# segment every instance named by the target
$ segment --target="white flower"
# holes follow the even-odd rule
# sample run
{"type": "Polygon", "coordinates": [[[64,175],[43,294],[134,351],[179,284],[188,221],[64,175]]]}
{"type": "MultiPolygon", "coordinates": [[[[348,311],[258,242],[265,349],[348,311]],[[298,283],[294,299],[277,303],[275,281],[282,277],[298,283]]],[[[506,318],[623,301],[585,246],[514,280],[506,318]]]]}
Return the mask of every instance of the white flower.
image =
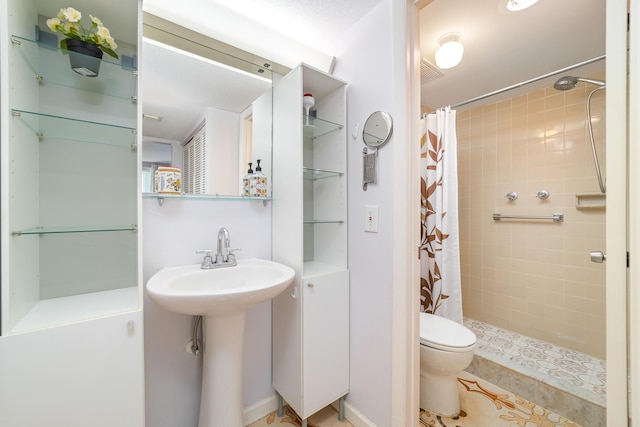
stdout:
{"type": "Polygon", "coordinates": [[[103,25],[102,21],[98,18],[91,15],[89,15],[91,19],[92,22],[99,27],[103,26],[103,25]]]}
{"type": "Polygon", "coordinates": [[[53,18],[51,18],[46,21],[47,26],[53,31],[56,32],[57,30],[57,26],[60,25],[61,22],[59,18],[55,17],[53,18]]]}
{"type": "Polygon", "coordinates": [[[109,36],[111,37],[109,37],[105,39],[107,43],[112,50],[115,50],[117,47],[118,46],[113,37],[109,36]]]}
{"type": "Polygon", "coordinates": [[[96,32],[99,37],[103,39],[107,39],[111,37],[109,29],[103,26],[99,26],[96,32]]]}
{"type": "Polygon", "coordinates": [[[70,31],[76,27],[76,26],[74,23],[70,22],[65,22],[63,25],[63,32],[66,34],[72,32],[70,31]]]}
{"type": "Polygon", "coordinates": [[[64,12],[66,11],[62,8],[61,8],[57,16],[58,19],[64,19],[65,17],[64,12]]]}
{"type": "Polygon", "coordinates": [[[80,12],[75,9],[71,7],[67,7],[63,12],[64,16],[68,22],[78,22],[80,21],[82,16],[80,12]]]}

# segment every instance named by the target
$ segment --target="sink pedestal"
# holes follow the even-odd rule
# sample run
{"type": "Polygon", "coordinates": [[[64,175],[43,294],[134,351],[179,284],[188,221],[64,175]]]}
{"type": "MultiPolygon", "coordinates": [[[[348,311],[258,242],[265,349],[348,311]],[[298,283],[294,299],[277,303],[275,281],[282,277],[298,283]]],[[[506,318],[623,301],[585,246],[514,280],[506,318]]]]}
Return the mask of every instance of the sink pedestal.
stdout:
{"type": "Polygon", "coordinates": [[[203,376],[200,411],[198,427],[244,427],[243,416],[242,373],[242,355],[245,321],[245,311],[243,313],[224,317],[208,316],[203,318],[204,349],[203,354],[203,376]]]}

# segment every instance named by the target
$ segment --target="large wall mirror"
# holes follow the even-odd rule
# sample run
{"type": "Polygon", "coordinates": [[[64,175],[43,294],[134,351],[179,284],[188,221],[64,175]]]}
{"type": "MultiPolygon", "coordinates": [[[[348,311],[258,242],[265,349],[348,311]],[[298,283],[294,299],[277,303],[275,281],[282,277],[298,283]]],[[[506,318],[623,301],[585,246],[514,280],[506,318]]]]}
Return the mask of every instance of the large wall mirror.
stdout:
{"type": "Polygon", "coordinates": [[[182,192],[186,194],[208,194],[222,196],[240,196],[242,192],[242,178],[247,172],[249,162],[255,167],[258,159],[269,183],[271,174],[272,118],[272,64],[259,58],[246,59],[239,54],[232,55],[217,49],[222,43],[145,13],[142,51],[143,143],[143,192],[155,192],[153,175],[159,166],[174,166],[182,169],[182,192]]]}

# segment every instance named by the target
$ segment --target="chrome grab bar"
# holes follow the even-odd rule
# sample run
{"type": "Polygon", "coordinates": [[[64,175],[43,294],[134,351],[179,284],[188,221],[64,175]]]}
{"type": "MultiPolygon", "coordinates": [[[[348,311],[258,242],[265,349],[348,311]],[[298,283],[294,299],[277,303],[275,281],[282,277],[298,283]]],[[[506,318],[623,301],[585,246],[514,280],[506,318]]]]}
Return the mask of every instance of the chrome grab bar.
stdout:
{"type": "Polygon", "coordinates": [[[493,220],[497,221],[504,219],[520,219],[543,220],[552,220],[555,222],[562,222],[564,219],[564,215],[561,213],[555,213],[549,216],[524,216],[508,215],[504,215],[497,213],[493,213],[493,220]]]}

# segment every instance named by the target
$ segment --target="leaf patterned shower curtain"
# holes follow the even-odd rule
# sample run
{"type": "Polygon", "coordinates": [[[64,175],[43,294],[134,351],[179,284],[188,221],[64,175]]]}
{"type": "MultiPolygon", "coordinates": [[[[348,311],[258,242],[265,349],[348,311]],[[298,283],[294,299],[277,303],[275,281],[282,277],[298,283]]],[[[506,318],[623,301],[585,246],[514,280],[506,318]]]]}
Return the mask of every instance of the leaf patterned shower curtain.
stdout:
{"type": "Polygon", "coordinates": [[[421,154],[421,243],[420,247],[421,269],[420,285],[421,295],[421,311],[438,315],[462,323],[462,314],[458,219],[457,151],[456,128],[456,112],[448,106],[428,115],[422,121],[421,154]]]}

